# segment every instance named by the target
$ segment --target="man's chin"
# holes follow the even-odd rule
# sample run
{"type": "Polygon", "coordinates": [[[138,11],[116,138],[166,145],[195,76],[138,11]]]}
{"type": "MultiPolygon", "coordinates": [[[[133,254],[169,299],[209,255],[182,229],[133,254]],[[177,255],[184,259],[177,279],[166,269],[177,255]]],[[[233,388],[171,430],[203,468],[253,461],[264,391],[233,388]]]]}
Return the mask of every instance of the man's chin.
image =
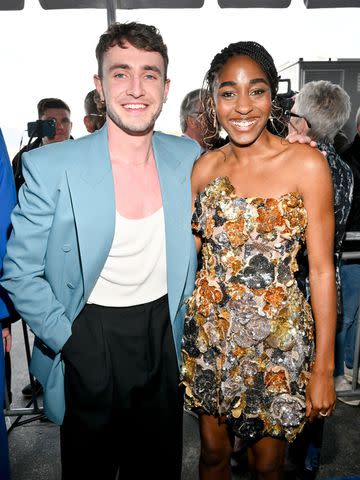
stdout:
{"type": "Polygon", "coordinates": [[[134,136],[142,136],[147,134],[153,130],[154,128],[155,122],[151,122],[141,125],[126,124],[121,122],[115,124],[122,130],[129,135],[134,136]]]}
{"type": "Polygon", "coordinates": [[[132,121],[124,121],[116,115],[115,115],[110,111],[107,112],[109,118],[116,126],[129,135],[134,136],[142,136],[147,134],[154,130],[155,122],[159,115],[161,110],[160,109],[152,118],[147,120],[139,121],[140,119],[132,121]]]}

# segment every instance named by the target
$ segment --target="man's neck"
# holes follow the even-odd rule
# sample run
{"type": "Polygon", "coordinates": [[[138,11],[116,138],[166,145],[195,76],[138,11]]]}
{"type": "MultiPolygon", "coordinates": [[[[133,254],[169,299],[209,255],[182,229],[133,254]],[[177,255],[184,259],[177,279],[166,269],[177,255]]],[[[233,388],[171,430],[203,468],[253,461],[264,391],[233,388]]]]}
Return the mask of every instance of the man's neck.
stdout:
{"type": "Polygon", "coordinates": [[[109,119],[108,120],[108,139],[110,156],[112,163],[130,163],[139,164],[149,156],[149,151],[151,148],[153,129],[150,131],[141,135],[131,135],[120,128],[109,119]]]}

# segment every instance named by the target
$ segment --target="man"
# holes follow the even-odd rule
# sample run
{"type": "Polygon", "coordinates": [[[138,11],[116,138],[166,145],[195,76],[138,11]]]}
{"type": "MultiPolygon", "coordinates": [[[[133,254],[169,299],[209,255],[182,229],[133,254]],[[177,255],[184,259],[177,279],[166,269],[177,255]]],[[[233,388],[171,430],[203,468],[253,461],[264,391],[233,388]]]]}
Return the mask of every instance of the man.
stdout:
{"type": "MultiPolygon", "coordinates": [[[[38,120],[55,120],[55,127],[54,136],[41,136],[37,138],[32,142],[21,149],[14,158],[12,164],[15,180],[16,191],[18,192],[24,181],[22,170],[22,155],[27,151],[49,144],[68,140],[71,136],[72,123],[70,117],[71,114],[69,106],[62,100],[57,98],[43,98],[37,103],[38,120]]],[[[35,378],[33,386],[29,383],[21,390],[24,397],[32,398],[33,392],[37,395],[43,392],[41,383],[35,378]]],[[[10,377],[10,356],[7,357],[7,376],[10,377]]]]}
{"type": "Polygon", "coordinates": [[[204,109],[202,105],[201,97],[205,92],[201,89],[197,89],[189,92],[184,98],[180,107],[180,125],[182,133],[198,142],[204,152],[208,148],[205,139],[207,133],[205,128],[204,115],[204,109]]]}
{"type": "Polygon", "coordinates": [[[89,91],[86,96],[84,102],[85,115],[83,120],[86,128],[89,133],[92,133],[102,127],[106,119],[105,114],[101,112],[98,104],[100,100],[96,89],[89,91]]]}
{"type": "MultiPolygon", "coordinates": [[[[10,330],[6,322],[11,316],[11,305],[5,291],[0,286],[0,331],[1,335],[0,344],[0,400],[1,404],[0,425],[0,476],[1,480],[10,480],[10,469],[8,453],[8,440],[4,416],[2,412],[4,401],[5,373],[4,370],[4,352],[10,352],[11,342],[10,330]]],[[[6,247],[10,226],[10,214],[16,203],[16,195],[14,182],[9,159],[7,151],[1,130],[0,131],[0,232],[0,272],[2,272],[2,265],[6,247]]]]}
{"type": "MultiPolygon", "coordinates": [[[[341,269],[341,281],[343,308],[342,316],[336,339],[336,352],[335,367],[337,374],[341,376],[346,389],[350,389],[353,373],[358,373],[358,381],[360,371],[353,372],[354,356],[356,339],[358,311],[359,307],[360,264],[358,259],[354,258],[350,258],[342,260],[341,269]]],[[[341,156],[351,169],[354,177],[354,191],[352,204],[349,216],[346,225],[346,232],[360,232],[360,108],[358,108],[355,120],[356,134],[353,141],[342,151],[341,156]]],[[[344,241],[342,252],[358,252],[360,249],[360,244],[359,240],[354,240],[350,241],[344,241]]],[[[351,405],[360,405],[360,400],[339,397],[340,400],[351,405]]]]}
{"type": "MultiPolygon", "coordinates": [[[[334,258],[336,274],[338,313],[340,319],[341,307],[340,257],[342,244],[345,234],[346,223],[350,211],[353,193],[353,176],[350,168],[339,156],[334,147],[334,140],[336,135],[346,123],[349,117],[351,108],[350,97],[343,88],[328,81],[320,80],[306,83],[296,95],[294,99],[294,103],[288,117],[290,134],[295,133],[309,136],[312,140],[317,142],[318,148],[325,153],[332,175],[334,191],[335,234],[334,245],[334,258]]],[[[303,469],[300,473],[308,478],[315,478],[319,467],[323,430],[323,419],[316,419],[316,421],[307,424],[302,433],[290,447],[290,451],[300,460],[298,462],[303,469]]],[[[300,268],[300,277],[303,285],[308,285],[308,269],[307,258],[303,250],[298,256],[298,261],[300,268]]],[[[334,384],[337,392],[349,389],[335,368],[334,384]]]]}
{"type": "Polygon", "coordinates": [[[62,100],[57,98],[44,98],[39,101],[37,105],[38,115],[39,120],[55,120],[55,129],[54,136],[49,137],[47,136],[37,138],[32,142],[24,147],[17,153],[12,162],[15,179],[16,189],[18,191],[23,182],[22,169],[22,154],[26,152],[47,144],[68,140],[71,136],[72,123],[70,117],[71,114],[69,106],[62,100]]]}
{"type": "Polygon", "coordinates": [[[113,480],[119,468],[119,478],[180,479],[182,444],[182,396],[178,389],[180,346],[183,329],[184,301],[192,293],[196,267],[196,251],[190,227],[191,205],[190,175],[193,163],[201,152],[199,146],[192,140],[154,132],[154,125],[169,91],[167,48],[155,27],[133,23],[113,24],[100,38],[96,51],[98,67],[95,83],[101,99],[106,103],[107,121],[103,128],[78,140],[53,144],[25,154],[23,168],[26,182],[20,190],[19,203],[13,214],[14,233],[9,241],[2,282],[20,314],[36,335],[32,359],[32,371],[44,386],[44,409],[48,418],[61,425],[62,480],[79,478],[113,480]],[[146,442],[139,462],[139,438],[146,442]]]}

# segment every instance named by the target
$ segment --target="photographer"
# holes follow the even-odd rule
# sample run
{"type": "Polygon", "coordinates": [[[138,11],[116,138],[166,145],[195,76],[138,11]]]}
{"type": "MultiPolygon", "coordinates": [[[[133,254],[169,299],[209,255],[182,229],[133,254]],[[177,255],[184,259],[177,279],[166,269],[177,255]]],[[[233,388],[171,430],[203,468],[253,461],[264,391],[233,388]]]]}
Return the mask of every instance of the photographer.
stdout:
{"type": "Polygon", "coordinates": [[[56,98],[45,98],[40,100],[37,106],[38,114],[38,118],[41,122],[36,122],[35,131],[29,134],[30,138],[29,144],[21,149],[14,158],[12,163],[15,180],[16,190],[18,191],[23,182],[21,157],[24,152],[31,150],[50,143],[60,142],[71,138],[71,133],[72,123],[70,117],[70,109],[66,103],[60,99],[56,98]],[[52,126],[51,124],[52,119],[56,125],[52,126]],[[31,140],[36,137],[32,143],[31,140]],[[42,123],[46,120],[46,124],[42,123]]]}

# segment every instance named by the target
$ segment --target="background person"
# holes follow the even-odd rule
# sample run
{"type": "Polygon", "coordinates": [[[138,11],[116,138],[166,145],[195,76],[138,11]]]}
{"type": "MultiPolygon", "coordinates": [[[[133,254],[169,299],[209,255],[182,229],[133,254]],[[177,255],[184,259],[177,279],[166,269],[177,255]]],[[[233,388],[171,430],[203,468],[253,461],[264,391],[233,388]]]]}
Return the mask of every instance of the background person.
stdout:
{"type": "Polygon", "coordinates": [[[204,153],[207,149],[207,145],[204,138],[207,134],[204,121],[202,119],[204,116],[204,108],[201,99],[201,95],[205,92],[201,89],[195,89],[186,94],[180,106],[180,125],[182,133],[198,142],[204,153]]]}
{"type": "Polygon", "coordinates": [[[195,291],[189,300],[184,330],[182,382],[185,387],[185,406],[199,413],[201,452],[199,468],[201,480],[230,479],[230,462],[233,434],[248,441],[249,466],[257,479],[282,479],[286,441],[294,441],[308,419],[331,414],[335,403],[333,376],[333,357],[336,317],[336,295],[333,256],[334,222],[331,175],[326,160],[318,151],[306,145],[292,144],[266,130],[278,86],[278,75],[272,58],[262,46],[254,42],[238,42],[227,47],[214,57],[206,78],[213,104],[209,117],[217,120],[229,136],[229,144],[203,156],[195,163],[192,178],[194,203],[193,228],[203,255],[203,266],[197,275],[195,291]],[[305,237],[309,253],[310,278],[316,333],[310,307],[295,282],[296,255],[305,237]],[[313,342],[315,333],[317,349],[313,354],[313,342]]]}
{"type": "Polygon", "coordinates": [[[102,127],[106,119],[105,112],[102,112],[100,98],[98,94],[96,89],[89,91],[86,96],[84,102],[85,115],[83,120],[86,128],[89,133],[92,133],[102,127]]]}
{"type": "Polygon", "coordinates": [[[203,89],[196,89],[186,94],[180,106],[180,124],[183,135],[191,138],[198,142],[201,147],[203,153],[211,149],[218,148],[226,143],[229,140],[221,137],[218,129],[214,122],[210,123],[204,112],[206,101],[207,103],[206,91],[203,89]]]}
{"type": "MultiPolygon", "coordinates": [[[[348,383],[347,389],[349,389],[353,374],[353,367],[359,303],[360,289],[360,267],[359,260],[355,259],[343,259],[340,270],[341,276],[342,302],[343,310],[336,339],[336,352],[335,373],[339,376],[344,378],[348,383]]],[[[341,154],[342,159],[347,163],[351,169],[354,177],[354,188],[353,199],[350,213],[346,225],[346,232],[360,232],[360,107],[355,118],[357,132],[353,141],[345,148],[341,154]]],[[[355,251],[360,251],[360,241],[344,241],[342,251],[348,252],[355,251]]],[[[340,397],[339,399],[344,402],[349,404],[358,406],[360,401],[340,397]]]]}
{"type": "MultiPolygon", "coordinates": [[[[349,95],[339,85],[326,81],[321,80],[306,83],[294,97],[294,103],[289,116],[289,134],[295,133],[308,136],[317,143],[318,148],[325,153],[331,171],[334,193],[335,232],[334,253],[334,262],[336,274],[337,298],[337,330],[341,326],[342,319],[340,263],[342,244],[344,238],[346,225],[351,206],[353,191],[353,176],[351,170],[335,151],[334,140],[343,126],[349,118],[351,107],[349,95]]],[[[307,425],[302,434],[291,447],[291,455],[295,455],[296,461],[305,471],[307,477],[315,477],[319,468],[323,429],[324,425],[322,419],[318,419],[314,422],[307,425]]],[[[306,252],[302,250],[299,260],[301,267],[300,275],[302,283],[308,286],[309,278],[308,262],[306,252]]],[[[339,376],[335,363],[334,377],[336,391],[348,390],[349,386],[343,376],[339,376]]],[[[311,304],[311,298],[308,290],[306,296],[311,304]]]]}
{"type": "Polygon", "coordinates": [[[68,140],[71,136],[72,123],[70,117],[71,114],[69,106],[62,100],[57,98],[43,98],[37,103],[38,119],[41,120],[55,120],[55,135],[52,137],[41,137],[37,138],[31,143],[25,146],[17,153],[12,162],[15,179],[16,189],[18,191],[23,182],[22,169],[22,154],[26,152],[47,144],[68,140]]]}

